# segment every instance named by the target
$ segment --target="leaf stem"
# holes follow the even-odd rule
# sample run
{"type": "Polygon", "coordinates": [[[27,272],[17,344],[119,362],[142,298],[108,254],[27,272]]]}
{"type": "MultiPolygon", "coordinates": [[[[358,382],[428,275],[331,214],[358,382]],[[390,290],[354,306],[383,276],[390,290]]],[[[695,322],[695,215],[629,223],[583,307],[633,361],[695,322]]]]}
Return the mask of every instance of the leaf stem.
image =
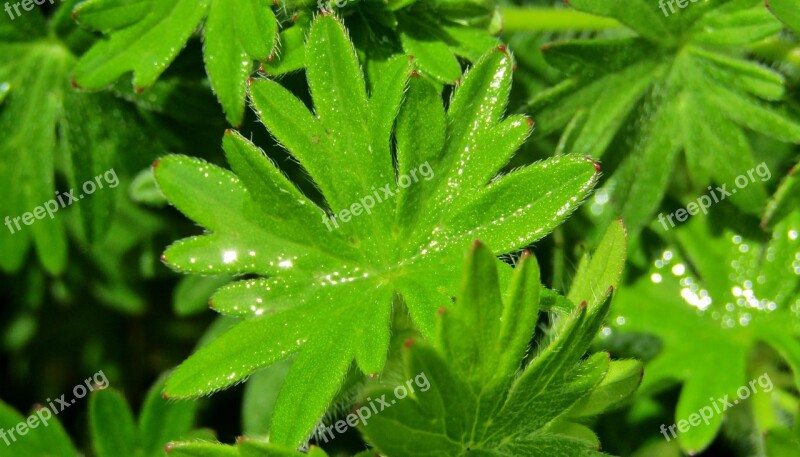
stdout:
{"type": "Polygon", "coordinates": [[[624,27],[620,23],[613,19],[596,16],[571,9],[502,7],[503,22],[505,31],[559,31],[570,30],[577,31],[613,29],[624,27]]]}

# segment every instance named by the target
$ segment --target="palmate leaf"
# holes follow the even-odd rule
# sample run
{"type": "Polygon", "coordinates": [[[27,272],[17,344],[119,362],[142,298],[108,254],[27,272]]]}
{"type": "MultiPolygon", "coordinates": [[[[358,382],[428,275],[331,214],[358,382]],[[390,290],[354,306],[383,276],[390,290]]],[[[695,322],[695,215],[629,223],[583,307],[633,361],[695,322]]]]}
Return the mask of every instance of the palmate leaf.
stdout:
{"type": "MultiPolygon", "coordinates": [[[[581,360],[609,309],[610,300],[600,299],[591,304],[584,302],[565,317],[565,323],[552,341],[539,347],[536,356],[519,372],[537,321],[539,308],[539,268],[534,256],[524,255],[517,266],[506,292],[501,298],[497,268],[492,251],[476,241],[469,255],[460,291],[454,304],[442,309],[433,343],[414,342],[405,353],[405,377],[426,380],[408,399],[397,397],[393,390],[371,392],[371,397],[387,399],[390,405],[362,422],[361,429],[368,441],[384,456],[424,455],[446,457],[471,455],[490,456],[600,456],[593,432],[571,420],[600,413],[636,390],[641,379],[642,365],[634,361],[609,362],[608,354],[600,353],[581,360]]],[[[587,264],[587,273],[575,283],[582,288],[601,282],[610,282],[605,289],[619,281],[622,268],[602,269],[603,265],[625,263],[625,236],[621,224],[614,224],[600,246],[597,257],[587,264]]]]}
{"type": "MultiPolygon", "coordinates": [[[[642,390],[651,391],[679,382],[683,385],[675,416],[677,422],[709,405],[709,399],[729,395],[732,401],[737,398],[736,390],[764,372],[747,372],[747,357],[760,341],[773,347],[794,371],[795,385],[800,386],[800,273],[800,213],[795,210],[769,231],[769,239],[764,241],[725,229],[721,235],[713,234],[706,218],[698,217],[674,230],[674,237],[647,273],[630,286],[619,291],[615,308],[614,333],[643,332],[655,334],[662,340],[662,350],[647,366],[642,390]]],[[[709,421],[678,435],[682,449],[690,453],[700,452],[712,442],[723,421],[724,413],[714,415],[709,421]]]]}
{"type": "MultiPolygon", "coordinates": [[[[696,3],[672,13],[662,11],[658,0],[611,0],[600,2],[592,0],[575,0],[569,2],[575,9],[617,19],[639,35],[634,37],[557,42],[544,48],[544,56],[550,64],[569,75],[570,79],[533,99],[531,109],[537,111],[538,134],[546,135],[574,122],[566,142],[572,150],[600,158],[605,155],[610,144],[626,126],[636,123],[631,154],[623,157],[607,184],[614,215],[623,217],[634,234],[647,224],[664,196],[682,151],[694,189],[703,190],[711,183],[731,185],[736,176],[754,167],[755,163],[746,131],[755,131],[785,142],[800,143],[800,123],[779,109],[784,93],[784,79],[780,74],[737,55],[734,49],[780,32],[781,24],[768,14],[761,1],[728,0],[696,3]]],[[[761,183],[755,183],[732,197],[731,201],[746,213],[757,214],[763,206],[767,195],[761,183]]]]}
{"type": "Polygon", "coordinates": [[[125,73],[133,71],[133,84],[138,89],[148,88],[162,74],[204,19],[204,58],[211,85],[225,111],[228,121],[235,125],[242,123],[246,93],[246,82],[252,73],[254,60],[265,61],[272,55],[277,39],[277,20],[271,8],[272,3],[260,0],[181,0],[174,2],[163,2],[156,0],[88,0],[75,7],[74,16],[79,24],[110,36],[99,42],[81,58],[75,70],[74,81],[78,86],[89,89],[98,89],[110,85],[125,73]]]}
{"type": "MultiPolygon", "coordinates": [[[[117,151],[123,148],[137,132],[134,116],[125,104],[108,94],[79,94],[70,87],[69,73],[77,60],[60,36],[58,13],[47,23],[37,8],[7,25],[0,50],[5,57],[0,64],[0,80],[7,82],[5,99],[0,107],[0,155],[0,178],[4,184],[4,198],[0,199],[0,217],[8,218],[0,234],[0,269],[7,271],[19,270],[33,244],[43,266],[51,273],[61,273],[67,262],[67,241],[64,226],[65,212],[37,213],[43,219],[34,219],[30,226],[24,224],[23,215],[47,204],[59,211],[64,209],[56,197],[69,189],[56,188],[56,156],[63,155],[59,171],[64,171],[69,186],[80,201],[70,206],[70,211],[79,213],[79,227],[90,241],[101,240],[109,227],[116,190],[107,187],[82,199],[82,184],[112,169],[117,151]]],[[[60,8],[71,8],[75,1],[63,3],[60,8]]],[[[70,28],[67,33],[78,32],[70,28]]]]}
{"type": "Polygon", "coordinates": [[[538,163],[491,180],[529,133],[532,123],[522,116],[502,117],[510,88],[512,61],[504,47],[488,52],[468,72],[445,113],[440,96],[430,83],[413,76],[408,58],[395,59],[368,96],[354,50],[340,21],[329,14],[315,18],[307,42],[306,66],[316,117],[301,101],[273,80],[254,80],[250,97],[256,112],[273,136],[301,163],[315,181],[337,222],[300,192],[258,148],[237,133],[229,130],[222,143],[234,173],[192,158],[172,155],[156,163],[155,176],[162,191],[177,208],[210,232],[175,243],[163,254],[166,263],[179,271],[202,274],[255,274],[263,278],[236,282],[216,292],[211,305],[220,312],[249,318],[184,362],[170,378],[165,392],[172,397],[200,396],[241,381],[257,369],[297,354],[276,404],[271,433],[272,442],[292,446],[301,443],[334,396],[353,359],[362,373],[380,373],[387,355],[392,307],[402,301],[422,334],[432,336],[438,307],[449,305],[458,273],[453,261],[476,237],[487,241],[500,253],[515,251],[544,236],[573,211],[597,181],[598,167],[586,158],[568,155],[538,163]],[[397,139],[398,179],[393,168],[390,140],[393,128],[397,139]]]}

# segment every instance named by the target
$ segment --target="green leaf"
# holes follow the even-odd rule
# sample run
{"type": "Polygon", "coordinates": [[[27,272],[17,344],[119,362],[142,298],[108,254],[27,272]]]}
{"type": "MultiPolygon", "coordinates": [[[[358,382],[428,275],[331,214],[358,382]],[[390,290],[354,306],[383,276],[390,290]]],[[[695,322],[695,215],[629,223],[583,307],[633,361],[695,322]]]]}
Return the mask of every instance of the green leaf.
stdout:
{"type": "Polygon", "coordinates": [[[453,53],[446,44],[437,35],[438,30],[432,26],[417,24],[413,27],[400,27],[400,39],[404,51],[415,59],[416,63],[424,73],[445,84],[453,84],[461,75],[461,66],[453,53]]]}
{"type": "Polygon", "coordinates": [[[153,456],[161,455],[166,444],[172,440],[185,438],[195,421],[196,404],[192,402],[171,402],[162,397],[162,391],[166,377],[162,377],[150,388],[141,411],[139,419],[140,441],[140,447],[143,451],[144,455],[153,456]]]}
{"type": "Polygon", "coordinates": [[[305,41],[310,24],[310,14],[302,14],[297,17],[294,25],[281,31],[278,38],[278,44],[276,53],[269,59],[263,63],[263,68],[267,74],[276,76],[303,69],[305,64],[305,41]]]}
{"type": "Polygon", "coordinates": [[[286,360],[277,363],[256,373],[247,381],[243,397],[242,418],[244,434],[248,436],[266,436],[271,427],[272,413],[281,387],[291,366],[291,361],[286,360]]]}
{"type": "Polygon", "coordinates": [[[177,443],[170,443],[169,448],[169,455],[180,457],[237,457],[241,455],[235,447],[226,445],[202,442],[181,442],[177,443]]]}
{"type": "Polygon", "coordinates": [[[220,276],[204,277],[188,276],[181,279],[174,290],[173,297],[173,308],[176,314],[180,316],[184,316],[196,314],[206,309],[212,295],[217,289],[230,282],[231,277],[226,275],[218,275],[220,276]]]}
{"type": "MultiPolygon", "coordinates": [[[[747,371],[748,354],[762,342],[772,346],[792,368],[800,366],[797,347],[798,323],[795,307],[800,280],[793,265],[800,250],[800,242],[796,235],[800,227],[800,213],[795,211],[774,227],[766,238],[725,228],[717,235],[708,218],[697,217],[669,232],[668,244],[655,259],[646,272],[629,286],[618,290],[610,334],[651,333],[659,337],[662,351],[646,365],[642,388],[646,392],[654,392],[679,382],[682,386],[675,416],[676,423],[709,406],[709,398],[722,398],[727,394],[731,401],[738,399],[737,390],[764,372],[747,371]]],[[[700,452],[713,441],[727,413],[712,416],[702,427],[693,427],[677,436],[684,452],[700,452]]]]}
{"type": "MultiPolygon", "coordinates": [[[[634,237],[649,223],[676,176],[675,170],[685,168],[680,153],[684,150],[692,188],[699,192],[713,183],[733,185],[731,180],[749,171],[756,162],[746,131],[752,130],[785,142],[800,143],[800,122],[783,108],[784,79],[780,74],[743,57],[736,50],[778,33],[781,27],[754,1],[724,1],[717,10],[703,3],[668,14],[674,5],[663,7],[645,0],[596,2],[591,0],[577,0],[569,4],[583,11],[616,19],[628,26],[638,34],[597,40],[570,40],[544,46],[543,54],[548,63],[562,71],[568,79],[534,98],[530,107],[538,111],[539,135],[547,135],[569,124],[568,137],[561,138],[564,148],[588,152],[594,158],[605,157],[613,166],[604,191],[610,203],[597,217],[602,224],[614,217],[623,217],[634,237]],[[631,152],[614,151],[613,144],[632,144],[631,152]],[[708,150],[719,151],[716,155],[708,155],[708,150]]],[[[730,199],[746,213],[756,213],[766,197],[763,186],[758,183],[730,199]]]]}
{"type": "MultiPolygon", "coordinates": [[[[149,0],[146,14],[138,13],[140,20],[134,22],[118,21],[114,25],[118,26],[109,37],[96,44],[81,58],[75,69],[75,82],[81,87],[92,89],[107,86],[127,72],[134,72],[133,84],[138,88],[145,88],[153,84],[184,45],[206,13],[209,6],[210,0],[193,1],[183,0],[168,3],[149,0]]],[[[96,0],[91,10],[107,12],[119,6],[120,2],[116,0],[96,0]]],[[[108,28],[111,24],[106,18],[97,24],[101,28],[108,28]]],[[[75,10],[77,20],[81,22],[81,7],[75,10]]]]}
{"type": "Polygon", "coordinates": [[[782,29],[781,24],[775,20],[765,9],[760,8],[741,11],[728,11],[722,9],[709,13],[706,17],[701,27],[692,33],[693,39],[699,43],[714,45],[733,45],[737,44],[746,45],[773,35],[782,29]]]}
{"type": "Polygon", "coordinates": [[[570,0],[568,4],[579,10],[585,12],[616,19],[629,27],[648,40],[658,42],[675,40],[672,34],[665,25],[665,20],[660,11],[646,0],[609,0],[602,2],[598,2],[591,0],[570,0]]]}
{"type": "Polygon", "coordinates": [[[46,407],[32,411],[29,416],[24,417],[5,403],[0,400],[0,426],[4,433],[4,442],[0,449],[0,456],[5,457],[24,455],[44,455],[56,457],[75,457],[79,455],[72,445],[63,427],[50,409],[46,407]]]}
{"type": "Polygon", "coordinates": [[[147,14],[151,7],[151,0],[135,0],[124,2],[116,2],[105,0],[89,0],[79,3],[73,10],[73,14],[79,25],[106,33],[129,26],[143,19],[147,14]]]}
{"type": "MultiPolygon", "coordinates": [[[[28,31],[18,38],[0,42],[0,50],[7,58],[0,65],[0,79],[6,84],[5,99],[0,108],[0,128],[7,133],[0,137],[0,149],[6,154],[0,164],[0,176],[8,185],[0,206],[7,223],[0,236],[0,270],[13,271],[19,269],[33,243],[41,263],[50,274],[61,274],[67,263],[67,226],[74,228],[75,239],[98,243],[109,231],[119,191],[116,187],[125,180],[124,168],[114,169],[119,150],[130,150],[131,144],[141,139],[142,119],[131,108],[110,94],[80,94],[69,86],[70,72],[75,63],[68,39],[55,38],[62,34],[72,36],[78,31],[64,23],[64,17],[75,2],[64,2],[48,24],[36,10],[16,20],[14,26],[23,29],[36,21],[43,32],[53,28],[54,39],[43,40],[36,32],[28,31]],[[56,182],[67,184],[56,189],[56,182]],[[67,193],[74,195],[75,201],[68,197],[67,193]]],[[[148,146],[139,146],[143,155],[160,146],[159,138],[153,138],[148,146]]]]}
{"type": "Polygon", "coordinates": [[[793,455],[800,446],[800,437],[793,433],[789,429],[779,428],[768,431],[765,439],[766,449],[769,456],[773,457],[789,457],[793,455]]]}
{"type": "MultiPolygon", "coordinates": [[[[438,91],[421,78],[411,78],[408,97],[401,100],[409,69],[403,58],[392,60],[374,82],[369,98],[356,55],[341,23],[331,15],[320,15],[312,23],[306,48],[306,70],[315,114],[286,89],[272,80],[256,80],[250,85],[254,109],[272,135],[309,173],[325,201],[319,205],[301,193],[263,152],[235,131],[226,134],[222,147],[235,174],[196,159],[173,155],[158,162],[154,173],[160,189],[174,206],[209,232],[177,242],[168,248],[163,259],[176,270],[202,274],[232,273],[265,276],[230,284],[216,293],[211,304],[219,312],[248,318],[189,358],[170,377],[165,392],[174,397],[201,396],[243,380],[256,370],[297,354],[278,397],[271,427],[273,443],[298,446],[332,401],[353,361],[363,374],[377,374],[384,368],[392,330],[392,311],[396,299],[404,303],[414,324],[425,335],[433,335],[437,309],[449,306],[458,282],[457,262],[465,248],[478,237],[494,243],[496,254],[513,251],[545,236],[575,209],[598,179],[595,163],[571,154],[535,164],[492,180],[529,133],[530,123],[520,116],[503,119],[511,82],[511,58],[503,49],[490,50],[465,76],[446,112],[438,91]],[[395,116],[399,174],[395,177],[390,144],[395,116]],[[416,128],[423,125],[430,134],[414,138],[416,128]]],[[[522,339],[518,330],[506,329],[505,337],[513,341],[522,339]]]]}
{"type": "Polygon", "coordinates": [[[211,85],[231,124],[238,125],[242,123],[246,93],[246,83],[253,69],[253,60],[266,60],[272,56],[277,41],[278,25],[270,4],[257,0],[234,0],[233,4],[220,0],[180,1],[167,4],[153,0],[138,0],[132,3],[119,0],[88,0],[73,11],[78,22],[101,31],[109,36],[95,45],[82,56],[75,70],[74,78],[77,85],[89,89],[99,89],[114,82],[127,72],[133,72],[133,84],[139,90],[152,86],[174,59],[204,18],[204,60],[211,85]]]}
{"type": "Polygon", "coordinates": [[[567,298],[574,303],[586,302],[591,309],[598,307],[605,301],[613,290],[617,288],[622,277],[627,251],[627,235],[622,220],[617,220],[610,225],[593,256],[581,262],[587,262],[584,268],[579,269],[574,279],[567,298]]]}
{"type": "Polygon", "coordinates": [[[771,228],[790,214],[794,210],[800,208],[798,183],[797,172],[800,168],[800,164],[795,164],[781,183],[777,190],[768,203],[761,224],[762,228],[768,227],[771,228]]]}
{"type": "MultiPolygon", "coordinates": [[[[502,296],[498,289],[496,263],[485,245],[476,244],[468,256],[461,288],[453,305],[441,311],[433,347],[425,342],[414,342],[405,352],[405,375],[412,394],[406,399],[388,384],[370,397],[382,399],[380,414],[365,416],[361,429],[368,442],[382,454],[446,456],[459,455],[503,456],[528,455],[598,455],[595,440],[576,439],[571,434],[579,425],[568,422],[566,412],[592,403],[599,411],[634,391],[639,381],[632,385],[628,381],[631,370],[626,361],[610,367],[608,353],[594,354],[584,361],[579,361],[600,323],[593,318],[591,326],[584,325],[587,307],[583,306],[576,310],[567,328],[561,329],[554,342],[539,348],[528,365],[521,364],[537,321],[539,292],[538,269],[535,259],[528,254],[521,261],[506,293],[502,296]],[[500,364],[490,353],[503,354],[500,364]],[[493,376],[499,366],[501,373],[493,376]],[[479,320],[484,326],[475,326],[479,320]]],[[[364,410],[370,410],[369,399],[361,401],[364,410]]]]}
{"type": "Polygon", "coordinates": [[[229,122],[234,125],[240,125],[243,118],[246,93],[246,82],[252,71],[252,60],[265,60],[271,55],[277,31],[277,22],[268,4],[258,0],[234,0],[230,2],[213,1],[210,5],[204,31],[205,40],[204,59],[211,84],[226,113],[229,122]]]}
{"type": "Polygon", "coordinates": [[[635,360],[624,360],[620,361],[612,361],[604,378],[591,393],[576,403],[569,412],[570,417],[584,417],[600,414],[613,408],[631,396],[639,386],[642,380],[643,372],[643,364],[635,360]]]}
{"type": "Polygon", "coordinates": [[[800,13],[790,0],[767,0],[765,3],[772,13],[787,25],[796,34],[800,35],[800,13]]]}
{"type": "Polygon", "coordinates": [[[167,202],[164,196],[157,187],[152,171],[152,167],[148,167],[135,176],[128,189],[128,194],[133,202],[154,206],[164,206],[167,202]]]}
{"type": "Polygon", "coordinates": [[[138,439],[138,431],[134,422],[133,415],[123,395],[115,390],[109,388],[94,392],[89,398],[89,413],[93,447],[98,457],[108,457],[122,455],[134,455],[137,447],[138,439]]]}
{"type": "Polygon", "coordinates": [[[43,219],[33,218],[35,209],[51,201],[55,192],[55,160],[53,151],[57,149],[56,127],[60,116],[59,103],[66,85],[65,77],[70,60],[61,48],[39,44],[21,44],[7,49],[14,60],[10,68],[13,78],[10,83],[14,88],[0,111],[0,129],[6,133],[0,139],[0,150],[5,151],[5,159],[0,164],[0,177],[5,184],[5,196],[0,203],[0,211],[6,218],[6,226],[0,235],[0,249],[4,253],[0,258],[0,266],[7,271],[14,271],[20,267],[32,240],[40,260],[47,270],[53,273],[59,273],[66,267],[66,238],[60,217],[49,218],[46,213],[37,212],[43,219]],[[25,213],[31,213],[24,219],[25,213]]]}

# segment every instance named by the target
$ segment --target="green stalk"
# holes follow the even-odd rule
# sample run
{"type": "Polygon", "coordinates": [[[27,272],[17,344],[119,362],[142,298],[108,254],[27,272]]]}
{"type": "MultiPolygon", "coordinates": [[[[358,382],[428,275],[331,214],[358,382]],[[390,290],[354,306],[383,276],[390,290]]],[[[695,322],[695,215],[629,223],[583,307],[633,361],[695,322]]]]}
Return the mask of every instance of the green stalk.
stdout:
{"type": "Polygon", "coordinates": [[[501,7],[505,31],[562,31],[571,30],[576,31],[613,29],[624,27],[614,19],[600,17],[571,9],[535,8],[501,7]]]}

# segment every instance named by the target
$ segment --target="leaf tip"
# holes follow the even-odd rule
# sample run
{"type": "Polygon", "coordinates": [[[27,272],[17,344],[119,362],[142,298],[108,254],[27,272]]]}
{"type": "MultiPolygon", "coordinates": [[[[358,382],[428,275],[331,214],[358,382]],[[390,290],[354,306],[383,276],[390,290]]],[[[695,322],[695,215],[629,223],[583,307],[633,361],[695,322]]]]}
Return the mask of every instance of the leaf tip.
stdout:
{"type": "Polygon", "coordinates": [[[594,165],[595,171],[596,173],[600,173],[601,172],[601,168],[600,163],[592,158],[587,156],[586,159],[586,160],[594,165]]]}
{"type": "Polygon", "coordinates": [[[446,308],[442,306],[440,306],[437,311],[439,315],[441,315],[445,314],[446,310],[446,308]]]}
{"type": "Polygon", "coordinates": [[[171,452],[173,449],[175,445],[173,442],[168,442],[164,447],[164,451],[167,453],[171,452]]]}
{"type": "Polygon", "coordinates": [[[412,338],[407,338],[404,343],[404,347],[408,349],[408,348],[412,347],[414,343],[414,339],[412,338]]]}
{"type": "Polygon", "coordinates": [[[526,120],[529,126],[529,128],[533,128],[533,127],[535,123],[534,119],[527,117],[526,116],[526,120]]]}
{"type": "Polygon", "coordinates": [[[508,56],[508,49],[506,45],[500,44],[502,45],[498,45],[496,48],[497,51],[502,53],[508,56]]]}
{"type": "Polygon", "coordinates": [[[136,94],[140,94],[143,93],[144,89],[144,88],[137,86],[134,89],[134,90],[136,94]]]}
{"type": "Polygon", "coordinates": [[[235,440],[237,444],[245,441],[245,437],[240,435],[241,436],[237,436],[235,440]]]}
{"type": "Polygon", "coordinates": [[[587,302],[588,301],[584,300],[579,305],[577,309],[580,311],[581,310],[585,309],[587,306],[587,302]]]}

